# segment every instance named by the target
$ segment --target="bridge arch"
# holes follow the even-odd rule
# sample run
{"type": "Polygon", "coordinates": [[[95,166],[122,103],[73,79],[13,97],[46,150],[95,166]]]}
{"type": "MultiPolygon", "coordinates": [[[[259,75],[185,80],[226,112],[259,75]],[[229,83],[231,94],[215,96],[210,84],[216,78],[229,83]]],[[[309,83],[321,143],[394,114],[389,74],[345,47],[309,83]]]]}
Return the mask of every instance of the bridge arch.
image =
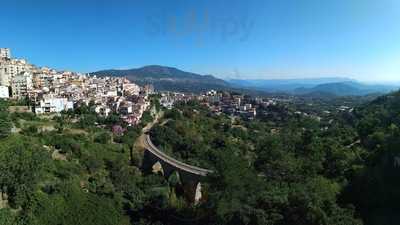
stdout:
{"type": "Polygon", "coordinates": [[[165,178],[169,179],[170,176],[175,172],[177,172],[181,182],[187,191],[185,191],[188,198],[192,200],[196,205],[200,200],[202,195],[201,190],[201,181],[203,181],[207,175],[212,173],[214,171],[190,165],[177,160],[169,156],[157,148],[152,142],[149,135],[146,134],[143,141],[146,149],[144,153],[144,158],[142,166],[147,168],[143,169],[154,171],[154,165],[162,168],[157,168],[157,171],[161,172],[165,178]]]}

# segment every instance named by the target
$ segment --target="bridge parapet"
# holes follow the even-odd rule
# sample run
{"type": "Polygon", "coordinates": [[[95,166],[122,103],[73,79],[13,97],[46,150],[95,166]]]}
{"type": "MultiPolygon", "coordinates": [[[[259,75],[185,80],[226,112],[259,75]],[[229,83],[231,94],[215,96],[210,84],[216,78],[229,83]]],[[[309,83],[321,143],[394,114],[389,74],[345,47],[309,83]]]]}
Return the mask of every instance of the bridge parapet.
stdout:
{"type": "Polygon", "coordinates": [[[190,165],[177,160],[166,154],[158,149],[152,142],[149,135],[147,133],[145,139],[145,144],[148,151],[150,152],[159,159],[163,161],[171,166],[183,171],[200,176],[206,176],[214,171],[206,169],[190,165]]]}

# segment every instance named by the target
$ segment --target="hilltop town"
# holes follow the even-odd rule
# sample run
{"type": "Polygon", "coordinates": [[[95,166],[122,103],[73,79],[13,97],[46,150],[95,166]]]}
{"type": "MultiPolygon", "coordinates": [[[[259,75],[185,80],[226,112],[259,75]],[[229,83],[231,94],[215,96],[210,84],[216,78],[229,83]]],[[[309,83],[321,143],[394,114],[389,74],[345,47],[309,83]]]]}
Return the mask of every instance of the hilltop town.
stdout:
{"type": "Polygon", "coordinates": [[[30,63],[24,59],[17,59],[12,57],[10,48],[0,48],[0,98],[10,98],[16,100],[26,101],[32,111],[37,114],[54,113],[71,110],[83,104],[93,103],[95,112],[103,116],[108,116],[112,113],[117,113],[124,121],[130,125],[136,125],[140,120],[144,112],[150,105],[148,95],[154,93],[154,88],[150,85],[141,87],[124,78],[107,77],[98,77],[85,74],[68,71],[58,71],[54,69],[46,67],[38,67],[30,63]]]}
{"type": "MultiPolygon", "coordinates": [[[[30,108],[28,109],[36,114],[55,113],[59,113],[63,111],[73,110],[83,104],[89,105],[91,102],[95,112],[102,116],[106,117],[113,113],[117,114],[129,125],[134,125],[138,124],[145,110],[151,105],[148,96],[155,93],[153,85],[145,85],[141,87],[124,77],[100,76],[79,73],[68,71],[58,71],[54,69],[46,67],[39,67],[29,63],[26,59],[17,59],[12,57],[10,48],[0,48],[0,98],[8,98],[16,100],[26,101],[30,108]]],[[[196,100],[201,102],[210,108],[213,113],[225,113],[245,117],[252,119],[257,115],[257,108],[266,107],[276,102],[273,99],[265,100],[261,98],[250,98],[240,94],[232,94],[228,92],[222,92],[212,90],[200,94],[171,92],[161,92],[160,102],[163,107],[171,108],[175,102],[183,101],[196,100]]]]}

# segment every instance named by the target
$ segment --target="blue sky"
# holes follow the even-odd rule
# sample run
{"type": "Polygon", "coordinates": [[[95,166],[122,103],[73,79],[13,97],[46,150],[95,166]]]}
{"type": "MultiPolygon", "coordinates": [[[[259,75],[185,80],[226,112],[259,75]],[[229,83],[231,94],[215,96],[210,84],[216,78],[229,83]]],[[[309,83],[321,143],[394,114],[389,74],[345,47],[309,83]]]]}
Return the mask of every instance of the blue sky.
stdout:
{"type": "Polygon", "coordinates": [[[83,72],[88,72],[111,68],[130,68],[153,64],[166,65],[204,74],[212,74],[224,78],[293,78],[339,76],[344,76],[366,81],[381,81],[400,80],[400,2],[396,0],[252,0],[158,0],[85,0],[15,0],[2,2],[0,18],[0,46],[11,48],[14,56],[27,58],[31,62],[38,65],[83,72]]]}

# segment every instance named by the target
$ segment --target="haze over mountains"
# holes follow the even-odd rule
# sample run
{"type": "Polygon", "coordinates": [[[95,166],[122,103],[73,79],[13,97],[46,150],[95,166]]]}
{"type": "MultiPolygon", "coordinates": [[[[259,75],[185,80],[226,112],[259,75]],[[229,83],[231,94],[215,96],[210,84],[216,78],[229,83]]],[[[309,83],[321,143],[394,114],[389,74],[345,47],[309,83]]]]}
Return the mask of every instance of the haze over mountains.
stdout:
{"type": "Polygon", "coordinates": [[[301,79],[287,79],[265,80],[230,80],[231,84],[238,87],[243,87],[272,92],[281,92],[299,95],[318,93],[322,93],[340,96],[344,96],[349,95],[358,96],[376,93],[387,93],[398,89],[400,85],[389,85],[367,84],[359,82],[353,79],[338,77],[334,77],[330,78],[301,79]]]}
{"type": "Polygon", "coordinates": [[[322,84],[331,83],[348,82],[353,80],[347,78],[335,77],[327,78],[303,79],[232,79],[228,81],[233,85],[245,87],[254,88],[265,90],[267,89],[274,92],[285,91],[292,91],[298,88],[311,88],[322,84]]]}
{"type": "Polygon", "coordinates": [[[127,77],[128,79],[141,85],[148,84],[153,84],[157,90],[166,91],[195,92],[200,92],[212,89],[221,90],[247,90],[270,93],[284,93],[298,95],[318,95],[322,94],[336,96],[359,96],[371,94],[382,94],[397,90],[399,89],[400,85],[396,84],[390,85],[365,84],[349,78],[338,77],[307,79],[286,79],[264,80],[260,79],[250,80],[237,80],[239,79],[223,80],[210,75],[202,75],[191,72],[182,71],[176,68],[157,65],[151,65],[135,69],[119,70],[116,69],[104,70],[91,73],[92,75],[103,76],[108,76],[127,77]]]}
{"type": "Polygon", "coordinates": [[[294,94],[304,94],[325,93],[332,94],[338,96],[361,96],[371,94],[379,94],[386,93],[397,90],[399,88],[395,86],[377,85],[370,85],[364,84],[357,82],[351,81],[349,82],[345,82],[329,83],[321,84],[311,88],[298,88],[293,91],[294,94]]]}

